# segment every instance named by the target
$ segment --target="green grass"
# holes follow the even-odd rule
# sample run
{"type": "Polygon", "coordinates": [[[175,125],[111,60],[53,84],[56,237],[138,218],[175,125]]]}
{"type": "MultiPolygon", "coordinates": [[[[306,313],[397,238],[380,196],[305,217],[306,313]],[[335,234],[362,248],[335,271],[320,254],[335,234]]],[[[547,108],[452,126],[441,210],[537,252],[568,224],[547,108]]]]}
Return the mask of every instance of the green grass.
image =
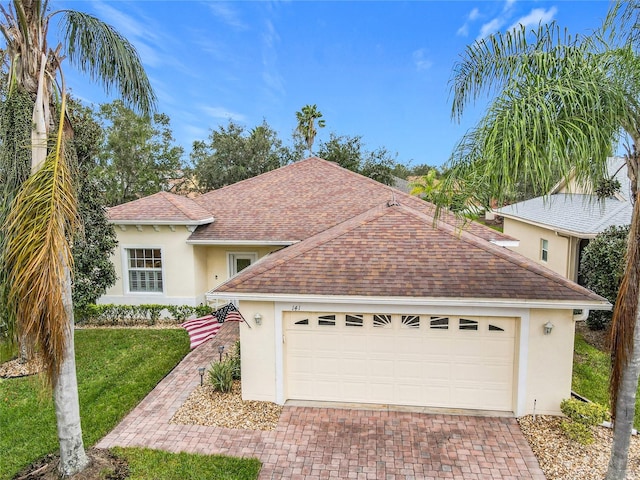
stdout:
{"type": "MultiPolygon", "coordinates": [[[[608,391],[610,362],[610,355],[590,345],[577,333],[574,347],[576,352],[573,368],[572,390],[592,401],[599,403],[610,407],[608,391]]],[[[636,397],[636,405],[634,421],[634,425],[636,429],[640,429],[640,385],[636,397]]]]}
{"type": "MultiPolygon", "coordinates": [[[[188,336],[184,330],[102,329],[98,330],[80,330],[76,332],[76,358],[84,442],[86,447],[93,445],[116,425],[185,355],[189,349],[188,336]]],[[[0,479],[9,479],[22,468],[44,455],[57,452],[58,448],[54,411],[51,395],[37,376],[17,379],[0,380],[0,479]]]]}
{"type": "Polygon", "coordinates": [[[258,459],[235,458],[216,455],[211,456],[185,453],[173,454],[163,451],[144,449],[116,448],[112,450],[116,455],[127,460],[130,472],[130,480],[199,480],[203,479],[214,480],[255,480],[260,472],[261,464],[258,459]]]}

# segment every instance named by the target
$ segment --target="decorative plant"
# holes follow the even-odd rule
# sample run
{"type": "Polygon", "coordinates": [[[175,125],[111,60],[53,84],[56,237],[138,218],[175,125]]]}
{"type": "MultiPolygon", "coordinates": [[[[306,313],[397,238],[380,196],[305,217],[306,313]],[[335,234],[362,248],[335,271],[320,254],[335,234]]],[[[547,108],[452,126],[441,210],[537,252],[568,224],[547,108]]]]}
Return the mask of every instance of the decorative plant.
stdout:
{"type": "Polygon", "coordinates": [[[561,402],[561,410],[569,419],[562,422],[561,426],[566,435],[571,439],[578,442],[583,445],[587,445],[593,443],[593,427],[601,423],[609,418],[609,414],[606,407],[597,403],[588,403],[575,399],[566,399],[561,402]]]}

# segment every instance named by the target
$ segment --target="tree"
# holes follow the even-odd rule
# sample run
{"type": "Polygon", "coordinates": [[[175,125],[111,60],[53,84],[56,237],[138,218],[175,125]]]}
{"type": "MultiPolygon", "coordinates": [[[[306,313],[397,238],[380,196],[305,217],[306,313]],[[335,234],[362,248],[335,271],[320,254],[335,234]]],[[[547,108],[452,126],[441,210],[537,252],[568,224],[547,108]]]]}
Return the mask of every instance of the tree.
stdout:
{"type": "Polygon", "coordinates": [[[214,189],[256,176],[284,165],[289,157],[287,150],[283,145],[276,132],[263,120],[262,124],[247,132],[244,127],[230,120],[227,126],[219,126],[217,130],[212,130],[208,141],[194,141],[191,155],[196,181],[201,191],[205,192],[214,189]]]}
{"type": "Polygon", "coordinates": [[[638,307],[640,275],[640,208],[636,176],[640,166],[640,108],[640,62],[634,43],[640,4],[635,0],[621,10],[619,4],[614,5],[602,29],[591,36],[571,36],[552,23],[527,32],[524,27],[492,35],[467,47],[462,59],[455,65],[452,79],[453,99],[452,116],[458,120],[467,107],[487,92],[495,94],[479,124],[464,136],[453,152],[449,170],[443,177],[444,191],[459,189],[471,198],[485,184],[484,194],[501,202],[513,186],[515,179],[531,180],[547,193],[553,184],[553,171],[566,176],[573,170],[579,183],[597,185],[606,175],[606,160],[623,131],[631,141],[626,157],[631,179],[634,204],[624,273],[612,320],[612,348],[613,364],[610,387],[614,420],[614,439],[607,480],[625,478],[640,366],[640,311],[638,307]]]}
{"type": "Polygon", "coordinates": [[[325,128],[325,121],[321,118],[323,117],[322,113],[318,110],[316,104],[312,105],[306,105],[302,107],[301,111],[296,112],[296,116],[298,124],[296,130],[301,134],[305,141],[310,156],[313,155],[312,150],[313,145],[317,132],[315,122],[317,119],[317,128],[325,128]]]}
{"type": "Polygon", "coordinates": [[[184,170],[181,159],[184,152],[182,147],[174,145],[174,140],[170,127],[170,119],[166,114],[141,115],[126,107],[122,101],[118,100],[100,106],[99,117],[102,121],[105,132],[105,140],[100,157],[99,165],[92,175],[97,178],[104,189],[107,205],[113,206],[161,191],[169,190],[182,175],[184,170]]]}
{"type": "MultiPolygon", "coordinates": [[[[628,226],[620,227],[612,226],[596,236],[584,249],[580,263],[580,276],[583,280],[584,286],[615,303],[618,294],[618,290],[624,269],[624,258],[629,230],[628,226]]],[[[594,311],[589,313],[587,324],[591,330],[600,330],[606,328],[611,320],[611,311],[594,311]]]]}
{"type": "Polygon", "coordinates": [[[78,209],[81,227],[74,239],[72,250],[74,272],[72,298],[76,310],[96,301],[116,280],[115,268],[110,258],[117,244],[117,239],[113,225],[109,223],[106,214],[104,194],[99,181],[90,175],[97,163],[104,135],[101,125],[95,119],[93,110],[72,99],[69,104],[68,115],[71,123],[74,127],[74,135],[70,145],[77,168],[78,209]]]}
{"type": "Polygon", "coordinates": [[[390,154],[386,148],[381,147],[373,151],[368,151],[364,149],[364,145],[361,136],[339,136],[332,132],[328,141],[320,143],[318,154],[323,159],[334,162],[345,168],[371,178],[387,185],[393,185],[394,181],[393,174],[393,170],[397,164],[394,157],[390,154]]]}
{"type": "MultiPolygon", "coordinates": [[[[155,98],[137,53],[131,44],[111,27],[91,15],[71,10],[48,12],[48,1],[28,0],[13,0],[8,6],[0,8],[3,17],[0,23],[0,29],[6,41],[6,55],[10,63],[7,99],[24,98],[31,102],[31,111],[26,115],[31,127],[24,137],[10,139],[13,145],[1,144],[0,150],[29,147],[30,173],[17,190],[2,226],[2,253],[3,289],[10,326],[17,334],[19,341],[28,343],[29,348],[37,346],[45,362],[47,377],[52,386],[60,448],[60,473],[69,476],[84,469],[89,462],[83,447],[79,410],[73,337],[73,314],[71,288],[71,239],[78,223],[77,203],[70,161],[66,153],[67,142],[73,134],[73,128],[66,114],[66,86],[61,64],[67,59],[96,80],[101,81],[107,90],[115,89],[126,102],[148,112],[152,109],[155,98]],[[61,43],[54,48],[48,47],[48,34],[52,20],[60,18],[61,43]]],[[[14,121],[2,115],[3,131],[7,131],[6,122],[14,121]]]]}

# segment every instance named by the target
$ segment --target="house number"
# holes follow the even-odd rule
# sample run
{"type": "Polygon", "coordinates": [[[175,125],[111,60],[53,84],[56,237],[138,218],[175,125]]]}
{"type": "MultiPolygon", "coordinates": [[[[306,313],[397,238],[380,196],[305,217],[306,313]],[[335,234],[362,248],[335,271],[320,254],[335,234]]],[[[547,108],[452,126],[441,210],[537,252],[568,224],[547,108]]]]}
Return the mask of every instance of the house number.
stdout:
{"type": "Polygon", "coordinates": [[[292,305],[291,310],[294,311],[299,311],[300,309],[300,305],[292,305]]]}

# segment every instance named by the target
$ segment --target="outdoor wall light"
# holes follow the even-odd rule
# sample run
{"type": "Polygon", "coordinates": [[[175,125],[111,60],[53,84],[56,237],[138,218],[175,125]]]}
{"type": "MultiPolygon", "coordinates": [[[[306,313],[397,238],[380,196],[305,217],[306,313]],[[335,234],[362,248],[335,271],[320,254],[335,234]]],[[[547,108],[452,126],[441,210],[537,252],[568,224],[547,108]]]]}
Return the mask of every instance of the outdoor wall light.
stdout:
{"type": "Polygon", "coordinates": [[[553,325],[550,321],[548,321],[544,324],[543,329],[544,327],[544,333],[545,335],[549,335],[554,327],[554,323],[553,325]]]}
{"type": "Polygon", "coordinates": [[[262,323],[262,317],[260,313],[256,313],[254,316],[254,320],[256,325],[261,325],[262,323]]]}
{"type": "Polygon", "coordinates": [[[222,361],[222,357],[224,350],[224,345],[219,345],[218,347],[219,359],[220,363],[222,361]]]}
{"type": "Polygon", "coordinates": [[[203,379],[205,372],[205,367],[199,367],[198,370],[198,372],[200,376],[200,386],[203,386],[203,379]]]}

